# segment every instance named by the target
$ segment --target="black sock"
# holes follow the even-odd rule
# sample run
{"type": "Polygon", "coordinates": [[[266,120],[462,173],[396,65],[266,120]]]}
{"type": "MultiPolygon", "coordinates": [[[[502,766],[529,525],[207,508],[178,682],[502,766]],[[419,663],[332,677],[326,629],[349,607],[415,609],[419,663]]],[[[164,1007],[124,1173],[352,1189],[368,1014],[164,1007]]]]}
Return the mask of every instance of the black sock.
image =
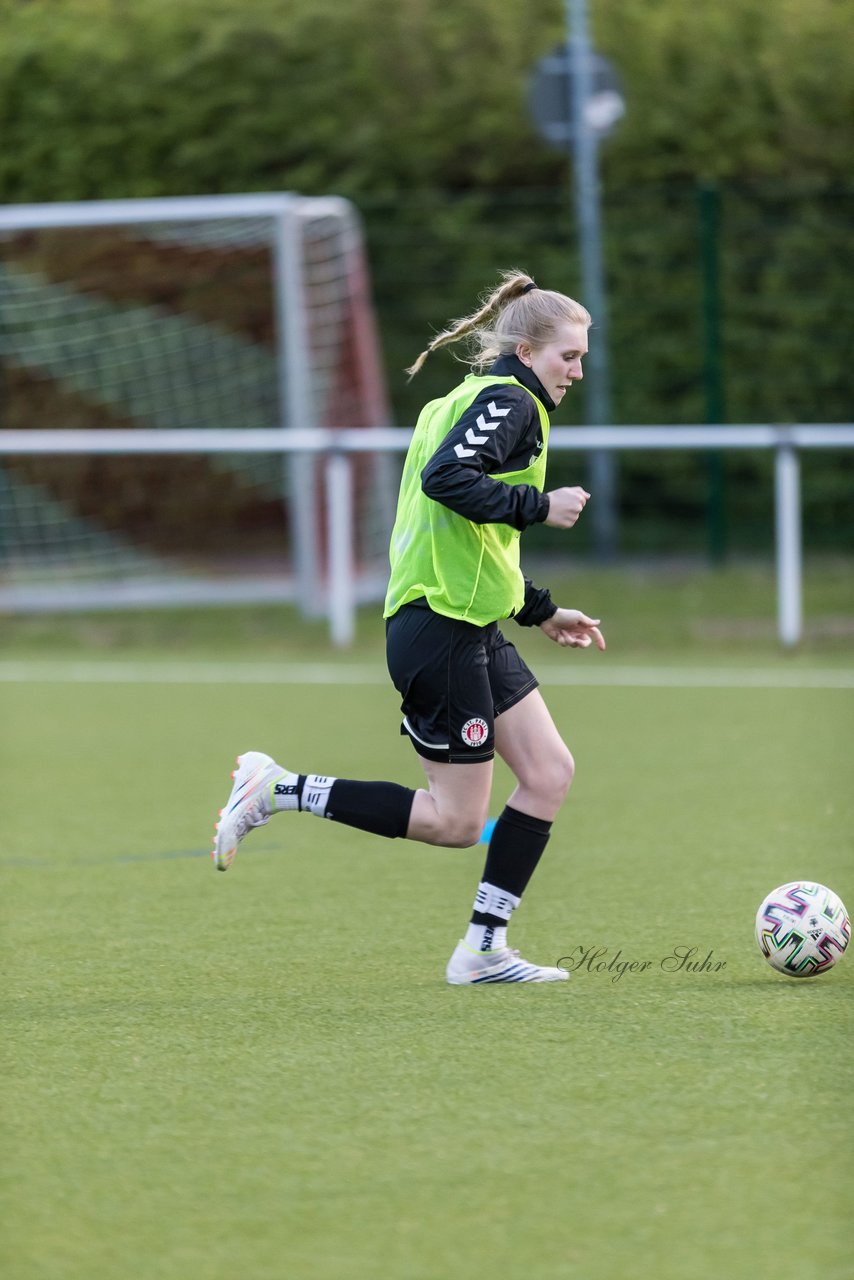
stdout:
{"type": "MultiPolygon", "coordinates": [[[[482,882],[511,894],[516,899],[521,898],[536,868],[548,841],[552,823],[524,814],[507,805],[497,821],[489,844],[482,882]]],[[[492,927],[505,926],[510,914],[499,916],[491,912],[482,912],[474,909],[470,922],[492,927]]]]}
{"type": "MultiPolygon", "coordinates": [[[[407,831],[415,792],[396,783],[381,781],[376,782],[336,778],[332,781],[326,797],[322,816],[346,825],[389,838],[404,837],[407,831]]],[[[310,808],[317,813],[319,809],[305,803],[304,784],[302,777],[300,783],[301,808],[310,808]]]]}

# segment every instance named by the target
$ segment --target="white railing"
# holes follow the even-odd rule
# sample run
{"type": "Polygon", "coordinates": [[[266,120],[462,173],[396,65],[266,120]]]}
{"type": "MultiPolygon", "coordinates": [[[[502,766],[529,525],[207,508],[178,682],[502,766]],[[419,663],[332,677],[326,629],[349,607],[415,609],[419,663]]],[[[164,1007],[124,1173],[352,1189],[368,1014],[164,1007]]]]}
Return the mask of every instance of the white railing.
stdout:
{"type": "MultiPolygon", "coordinates": [[[[405,452],[412,431],[396,428],[334,430],[203,430],[0,430],[0,455],[99,455],[241,453],[323,454],[326,458],[325,474],[329,556],[327,602],[331,638],[336,645],[346,647],[354,638],[357,601],[355,567],[352,562],[352,479],[351,454],[405,452]]],[[[799,451],[826,448],[854,448],[854,424],[820,424],[715,426],[700,425],[551,428],[549,451],[610,451],[770,449],[775,453],[775,526],[777,593],[777,630],[782,645],[795,646],[802,636],[802,544],[799,451]]]]}

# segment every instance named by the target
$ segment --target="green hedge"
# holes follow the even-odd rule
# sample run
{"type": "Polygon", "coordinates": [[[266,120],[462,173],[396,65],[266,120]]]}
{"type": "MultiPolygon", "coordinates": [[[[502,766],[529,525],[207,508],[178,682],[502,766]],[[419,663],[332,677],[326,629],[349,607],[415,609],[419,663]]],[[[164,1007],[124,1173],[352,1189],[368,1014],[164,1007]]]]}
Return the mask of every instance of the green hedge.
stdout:
{"type": "MultiPolygon", "coordinates": [[[[562,0],[544,0],[533,23],[528,9],[499,0],[402,0],[392,6],[381,0],[244,0],[238,5],[210,0],[146,0],[145,5],[103,0],[5,0],[0,6],[4,36],[0,50],[0,199],[23,200],[275,188],[367,194],[434,188],[506,190],[562,181],[563,161],[538,143],[527,117],[525,100],[530,69],[565,35],[562,0]]],[[[687,6],[683,0],[590,0],[594,40],[621,71],[629,111],[605,150],[605,184],[630,190],[638,183],[692,177],[749,179],[811,176],[847,181],[851,170],[854,108],[854,49],[846,0],[776,0],[722,0],[714,6],[687,6]]]]}

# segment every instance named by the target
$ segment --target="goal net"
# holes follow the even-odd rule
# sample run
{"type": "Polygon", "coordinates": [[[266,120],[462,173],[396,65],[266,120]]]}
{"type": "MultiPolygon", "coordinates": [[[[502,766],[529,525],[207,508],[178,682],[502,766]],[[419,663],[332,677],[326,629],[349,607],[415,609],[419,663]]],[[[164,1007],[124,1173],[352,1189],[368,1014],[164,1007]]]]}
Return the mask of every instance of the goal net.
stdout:
{"type": "MultiPolygon", "coordinates": [[[[22,206],[0,209],[0,432],[63,432],[48,452],[0,452],[0,607],[19,610],[292,599],[311,615],[324,612],[327,571],[322,463],[317,453],[252,453],[240,445],[251,430],[378,427],[389,423],[361,229],[354,208],[342,198],[271,195],[22,206]],[[184,452],[81,453],[79,433],[117,429],[146,433],[229,432],[234,449],[207,451],[202,443],[184,452]]],[[[351,537],[360,596],[369,599],[381,593],[396,484],[396,462],[366,454],[356,460],[351,537]]]]}

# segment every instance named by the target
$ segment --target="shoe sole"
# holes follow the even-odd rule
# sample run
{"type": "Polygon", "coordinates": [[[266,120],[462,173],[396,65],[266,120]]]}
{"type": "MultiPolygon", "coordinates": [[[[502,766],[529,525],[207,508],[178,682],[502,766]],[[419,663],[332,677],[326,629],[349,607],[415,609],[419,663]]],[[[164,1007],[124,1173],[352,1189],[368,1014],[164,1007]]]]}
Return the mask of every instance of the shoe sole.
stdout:
{"type": "MultiPolygon", "coordinates": [[[[218,871],[224,872],[229,869],[233,861],[237,847],[236,840],[232,847],[224,849],[218,847],[222,822],[226,809],[230,808],[235,788],[233,786],[226,806],[218,811],[219,820],[215,826],[211,856],[218,871]]],[[[236,759],[236,767],[231,773],[232,781],[236,779],[240,764],[239,755],[236,759]]]]}
{"type": "Polygon", "coordinates": [[[487,975],[474,978],[455,978],[445,977],[448,985],[473,985],[496,984],[529,983],[539,983],[562,982],[568,980],[569,975],[562,976],[546,977],[536,976],[514,976],[497,975],[493,976],[487,975]]]}

